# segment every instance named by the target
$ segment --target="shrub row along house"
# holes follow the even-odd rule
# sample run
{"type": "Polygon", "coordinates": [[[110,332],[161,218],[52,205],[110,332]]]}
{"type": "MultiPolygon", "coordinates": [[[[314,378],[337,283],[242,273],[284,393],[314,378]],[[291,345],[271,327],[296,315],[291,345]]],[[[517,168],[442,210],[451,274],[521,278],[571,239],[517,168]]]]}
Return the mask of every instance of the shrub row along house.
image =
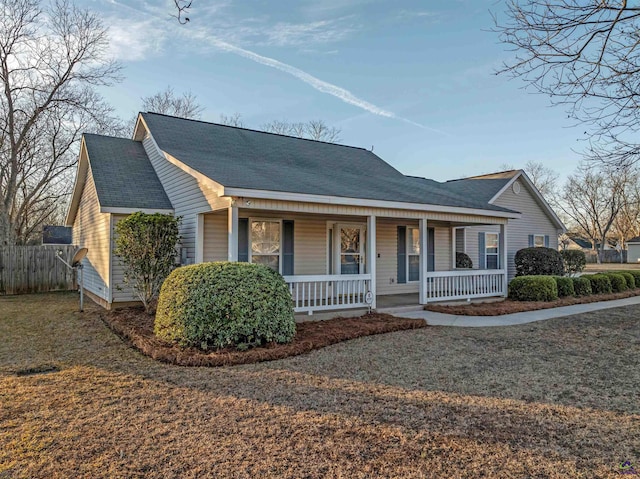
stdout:
{"type": "Polygon", "coordinates": [[[423,178],[405,176],[369,150],[151,113],[139,113],[132,140],[85,133],[81,146],[77,175],[66,225],[72,226],[74,243],[90,250],[85,261],[85,287],[90,296],[105,307],[134,300],[132,292],[123,287],[123,269],[113,251],[115,224],[133,211],[168,213],[181,217],[181,243],[177,257],[181,264],[215,261],[246,261],[268,265],[283,275],[293,296],[295,312],[309,312],[376,305],[388,295],[413,295],[415,303],[443,300],[507,295],[507,281],[516,274],[513,260],[516,250],[533,245],[557,248],[558,234],[564,231],[563,224],[521,169],[442,183],[423,178]],[[472,269],[456,269],[456,253],[465,252],[472,261],[472,269]]]}

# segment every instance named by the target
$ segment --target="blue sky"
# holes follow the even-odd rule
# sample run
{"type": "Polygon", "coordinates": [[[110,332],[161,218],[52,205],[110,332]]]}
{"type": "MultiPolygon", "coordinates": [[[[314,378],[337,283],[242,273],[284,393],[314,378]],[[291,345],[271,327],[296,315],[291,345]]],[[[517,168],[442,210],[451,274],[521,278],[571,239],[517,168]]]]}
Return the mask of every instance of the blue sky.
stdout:
{"type": "Polygon", "coordinates": [[[171,86],[178,92],[190,90],[204,107],[203,120],[216,122],[222,114],[240,113],[246,126],[254,129],[271,120],[303,121],[317,118],[341,129],[342,144],[369,148],[403,173],[443,180],[497,171],[506,163],[521,168],[529,160],[539,161],[566,177],[578,165],[583,128],[573,127],[562,108],[550,107],[548,98],[523,89],[524,82],[493,74],[496,68],[513,55],[489,29],[494,25],[490,12],[501,14],[502,4],[493,0],[406,1],[356,0],[281,0],[275,1],[193,0],[190,24],[180,25],[171,17],[173,1],[85,0],[79,3],[100,14],[111,33],[112,53],[124,64],[124,81],[102,92],[124,118],[139,109],[140,98],[171,86]]]}

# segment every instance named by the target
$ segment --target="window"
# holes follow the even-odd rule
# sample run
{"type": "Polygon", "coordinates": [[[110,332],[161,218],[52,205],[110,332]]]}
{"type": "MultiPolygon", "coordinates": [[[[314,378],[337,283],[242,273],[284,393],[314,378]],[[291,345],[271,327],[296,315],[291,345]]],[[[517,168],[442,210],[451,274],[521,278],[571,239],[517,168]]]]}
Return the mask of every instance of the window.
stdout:
{"type": "Polygon", "coordinates": [[[534,247],[544,247],[545,245],[545,239],[544,235],[534,235],[534,239],[533,244],[534,247]]]}
{"type": "Polygon", "coordinates": [[[486,269],[499,269],[499,235],[496,233],[485,233],[485,245],[486,269]]]}
{"type": "Polygon", "coordinates": [[[407,245],[408,281],[419,281],[420,255],[420,236],[418,228],[408,227],[407,230],[407,245]]]}
{"type": "Polygon", "coordinates": [[[279,272],[281,263],[280,259],[281,247],[281,225],[280,221],[276,221],[252,220],[250,229],[251,239],[251,244],[250,251],[252,263],[261,264],[265,265],[279,272]]]}

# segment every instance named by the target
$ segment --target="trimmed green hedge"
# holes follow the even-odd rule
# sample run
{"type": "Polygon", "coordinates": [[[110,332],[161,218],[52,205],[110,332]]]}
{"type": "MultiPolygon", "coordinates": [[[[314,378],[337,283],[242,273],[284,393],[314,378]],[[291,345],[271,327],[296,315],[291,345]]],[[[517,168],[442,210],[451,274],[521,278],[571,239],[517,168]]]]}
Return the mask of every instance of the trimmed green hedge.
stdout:
{"type": "Polygon", "coordinates": [[[514,260],[516,268],[516,276],[543,275],[555,275],[562,276],[564,273],[564,262],[559,252],[551,248],[541,247],[528,247],[520,250],[516,252],[514,260]]]}
{"type": "Polygon", "coordinates": [[[154,328],[156,336],[184,347],[196,347],[205,350],[234,346],[243,349],[271,342],[286,343],[292,341],[296,330],[291,296],[286,284],[278,273],[263,265],[235,262],[217,262],[192,265],[176,269],[167,277],[160,292],[154,328]]]}
{"type": "Polygon", "coordinates": [[[635,289],[636,287],[636,281],[634,277],[634,275],[627,271],[618,271],[620,272],[616,272],[624,277],[627,284],[628,289],[635,289]]]}
{"type": "Polygon", "coordinates": [[[587,296],[592,294],[591,283],[589,279],[583,276],[579,277],[575,277],[571,278],[573,283],[574,291],[575,296],[587,296]]]}
{"type": "Polygon", "coordinates": [[[558,290],[556,282],[552,276],[539,276],[520,276],[511,280],[508,287],[508,297],[517,301],[552,301],[558,299],[558,290]]]}
{"type": "Polygon", "coordinates": [[[630,274],[634,277],[635,283],[637,287],[640,287],[640,270],[627,270],[626,273],[630,274]]]}
{"type": "Polygon", "coordinates": [[[571,277],[553,276],[557,286],[558,296],[561,297],[565,297],[574,296],[575,292],[573,282],[571,277]]]}
{"type": "Polygon", "coordinates": [[[564,268],[565,274],[571,275],[582,272],[586,266],[586,257],[585,253],[581,250],[564,250],[559,251],[564,263],[564,268]]]}
{"type": "Polygon", "coordinates": [[[592,294],[607,294],[612,292],[612,286],[609,277],[603,274],[593,274],[591,275],[587,275],[581,276],[590,280],[591,286],[592,294]]]}
{"type": "Polygon", "coordinates": [[[611,288],[614,293],[626,291],[628,289],[627,284],[625,277],[621,274],[617,273],[606,273],[606,275],[609,279],[611,283],[611,288]]]}

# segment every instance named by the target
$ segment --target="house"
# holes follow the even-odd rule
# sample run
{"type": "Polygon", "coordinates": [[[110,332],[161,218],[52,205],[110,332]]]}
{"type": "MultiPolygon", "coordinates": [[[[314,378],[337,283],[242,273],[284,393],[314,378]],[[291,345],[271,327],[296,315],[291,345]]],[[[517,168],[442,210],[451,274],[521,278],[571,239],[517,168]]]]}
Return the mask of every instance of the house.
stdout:
{"type": "Polygon", "coordinates": [[[557,248],[557,236],[565,228],[522,170],[518,170],[442,183],[404,175],[368,150],[151,113],[139,113],[132,140],[85,133],[81,145],[76,179],[66,224],[73,227],[73,243],[89,248],[85,263],[85,287],[90,297],[106,307],[136,299],[123,285],[123,269],[113,253],[115,224],[135,211],[169,213],[181,217],[180,263],[184,264],[222,260],[264,263],[280,272],[289,286],[297,313],[375,305],[391,295],[408,295],[416,303],[506,295],[507,280],[514,275],[513,256],[518,249],[535,244],[557,248]],[[455,252],[466,251],[473,260],[473,269],[455,269],[455,252]]]}
{"type": "Polygon", "coordinates": [[[627,245],[627,263],[640,263],[640,236],[629,239],[626,243],[627,245]]]}

